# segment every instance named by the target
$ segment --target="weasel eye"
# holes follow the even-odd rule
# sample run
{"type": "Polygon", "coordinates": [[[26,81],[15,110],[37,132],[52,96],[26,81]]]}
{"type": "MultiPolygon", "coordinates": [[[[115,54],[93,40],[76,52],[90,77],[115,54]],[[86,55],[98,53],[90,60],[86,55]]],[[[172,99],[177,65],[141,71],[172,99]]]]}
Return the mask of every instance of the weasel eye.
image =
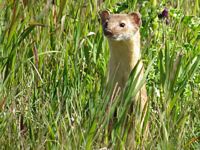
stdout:
{"type": "Polygon", "coordinates": [[[107,28],[108,26],[108,22],[105,22],[104,24],[104,28],[107,28]]]}
{"type": "Polygon", "coordinates": [[[125,27],[125,23],[120,23],[120,27],[125,27]]]}

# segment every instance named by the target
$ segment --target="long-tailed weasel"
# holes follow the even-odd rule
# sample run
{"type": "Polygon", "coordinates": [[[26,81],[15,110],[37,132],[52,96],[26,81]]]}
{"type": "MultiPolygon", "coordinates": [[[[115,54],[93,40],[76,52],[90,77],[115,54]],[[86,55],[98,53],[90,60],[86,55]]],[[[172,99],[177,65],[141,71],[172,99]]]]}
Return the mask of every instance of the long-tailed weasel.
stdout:
{"type": "MultiPolygon", "coordinates": [[[[100,15],[101,18],[104,35],[107,37],[109,44],[110,51],[109,70],[108,84],[112,84],[113,82],[115,86],[117,84],[120,89],[124,88],[130,74],[132,70],[136,64],[140,59],[140,34],[139,30],[141,23],[141,17],[139,13],[135,13],[135,12],[128,14],[111,14],[107,11],[102,11],[100,15]]],[[[147,98],[146,89],[144,85],[140,91],[141,101],[142,109],[147,100],[147,98]]],[[[141,62],[138,67],[142,69],[143,65],[141,62]]],[[[141,79],[143,76],[143,70],[140,76],[141,79]]]]}

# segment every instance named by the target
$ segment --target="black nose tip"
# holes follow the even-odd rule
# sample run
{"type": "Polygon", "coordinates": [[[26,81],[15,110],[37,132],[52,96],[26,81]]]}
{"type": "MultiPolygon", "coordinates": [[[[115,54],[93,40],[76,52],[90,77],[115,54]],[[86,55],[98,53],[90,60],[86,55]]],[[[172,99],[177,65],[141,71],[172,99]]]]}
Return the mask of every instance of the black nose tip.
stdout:
{"type": "Polygon", "coordinates": [[[113,35],[112,31],[105,29],[104,32],[105,36],[112,36],[113,35]]]}

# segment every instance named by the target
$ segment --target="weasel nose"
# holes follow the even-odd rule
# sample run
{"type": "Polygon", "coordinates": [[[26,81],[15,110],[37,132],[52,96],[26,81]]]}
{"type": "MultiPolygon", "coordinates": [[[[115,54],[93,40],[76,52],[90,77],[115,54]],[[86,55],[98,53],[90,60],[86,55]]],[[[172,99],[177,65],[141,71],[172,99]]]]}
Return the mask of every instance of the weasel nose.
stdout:
{"type": "Polygon", "coordinates": [[[112,36],[113,34],[111,30],[106,30],[105,28],[104,32],[105,36],[112,36]]]}

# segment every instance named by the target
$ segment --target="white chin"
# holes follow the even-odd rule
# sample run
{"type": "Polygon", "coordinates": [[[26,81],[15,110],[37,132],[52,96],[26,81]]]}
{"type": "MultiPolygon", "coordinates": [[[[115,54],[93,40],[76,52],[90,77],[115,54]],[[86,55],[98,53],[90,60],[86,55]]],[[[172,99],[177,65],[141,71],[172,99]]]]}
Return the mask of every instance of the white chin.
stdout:
{"type": "Polygon", "coordinates": [[[114,41],[123,41],[128,40],[132,37],[128,36],[121,35],[117,36],[113,36],[108,38],[114,41]]]}

